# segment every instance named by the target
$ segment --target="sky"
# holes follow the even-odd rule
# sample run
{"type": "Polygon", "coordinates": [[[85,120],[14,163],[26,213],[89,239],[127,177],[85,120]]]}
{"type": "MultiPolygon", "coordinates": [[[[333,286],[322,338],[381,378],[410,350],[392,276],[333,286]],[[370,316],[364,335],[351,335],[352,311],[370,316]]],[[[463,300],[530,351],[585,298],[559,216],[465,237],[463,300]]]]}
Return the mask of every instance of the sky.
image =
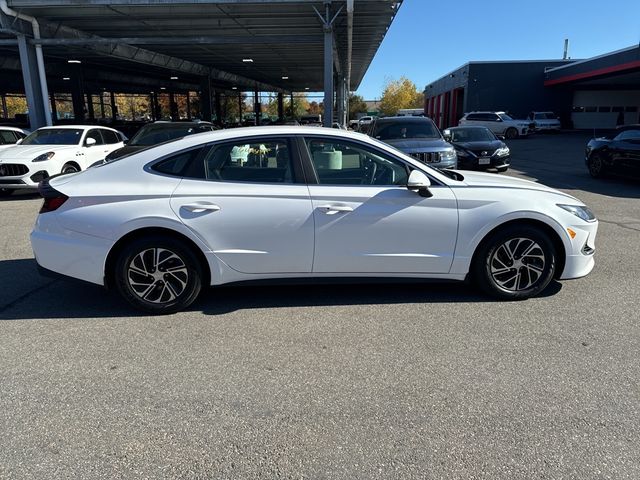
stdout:
{"type": "MultiPolygon", "coordinates": [[[[420,91],[428,84],[469,61],[496,60],[562,59],[565,38],[570,39],[569,56],[573,59],[587,58],[640,44],[640,0],[443,0],[404,0],[383,42],[357,91],[368,101],[380,98],[386,81],[404,75],[414,82],[420,91]]],[[[358,0],[354,0],[356,18],[358,0]]]]}

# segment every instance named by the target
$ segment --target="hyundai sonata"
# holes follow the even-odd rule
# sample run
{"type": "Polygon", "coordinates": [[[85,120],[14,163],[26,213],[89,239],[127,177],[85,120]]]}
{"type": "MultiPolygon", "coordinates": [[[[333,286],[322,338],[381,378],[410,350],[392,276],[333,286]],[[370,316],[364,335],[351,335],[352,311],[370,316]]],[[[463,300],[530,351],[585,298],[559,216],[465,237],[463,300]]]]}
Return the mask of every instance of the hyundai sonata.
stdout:
{"type": "Polygon", "coordinates": [[[474,281],[485,292],[501,299],[522,299],[538,295],[552,280],[582,277],[592,270],[597,221],[584,203],[565,193],[528,181],[475,172],[438,171],[379,141],[361,134],[332,129],[283,126],[225,130],[188,136],[82,172],[54,177],[40,184],[44,202],[30,238],[40,268],[115,289],[133,306],[154,313],[171,313],[190,306],[205,286],[250,280],[332,277],[408,277],[474,281]]]}

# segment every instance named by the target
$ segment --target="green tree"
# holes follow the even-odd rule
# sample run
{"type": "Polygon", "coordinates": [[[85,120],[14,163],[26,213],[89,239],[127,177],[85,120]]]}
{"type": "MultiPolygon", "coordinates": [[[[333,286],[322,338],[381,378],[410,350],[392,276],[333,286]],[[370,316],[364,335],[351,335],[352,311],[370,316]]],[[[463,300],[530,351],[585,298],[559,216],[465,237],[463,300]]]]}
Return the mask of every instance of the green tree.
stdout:
{"type": "Polygon", "coordinates": [[[403,76],[396,80],[391,79],[387,81],[381,99],[379,108],[382,115],[396,115],[400,109],[409,108],[418,108],[423,106],[424,101],[424,97],[417,89],[416,85],[406,77],[403,76]]]}
{"type": "Polygon", "coordinates": [[[366,114],[368,110],[367,104],[362,96],[355,94],[350,94],[349,99],[349,119],[356,119],[358,113],[362,113],[366,114]]]}

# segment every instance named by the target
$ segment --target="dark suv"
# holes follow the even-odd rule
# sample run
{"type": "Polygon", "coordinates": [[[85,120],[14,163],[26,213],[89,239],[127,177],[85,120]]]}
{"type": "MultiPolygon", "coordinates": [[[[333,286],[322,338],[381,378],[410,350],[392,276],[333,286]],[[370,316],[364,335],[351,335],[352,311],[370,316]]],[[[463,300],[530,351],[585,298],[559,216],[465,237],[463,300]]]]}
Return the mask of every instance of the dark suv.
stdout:
{"type": "Polygon", "coordinates": [[[105,161],[110,161],[136,152],[154,145],[168,141],[177,139],[188,135],[216,130],[216,126],[208,122],[161,122],[145,124],[129,141],[126,146],[114,151],[107,155],[105,161]]]}
{"type": "Polygon", "coordinates": [[[453,146],[446,142],[432,120],[426,117],[416,117],[400,116],[380,118],[374,120],[368,131],[369,135],[386,143],[413,157],[422,162],[438,168],[457,168],[457,157],[453,146]]]}

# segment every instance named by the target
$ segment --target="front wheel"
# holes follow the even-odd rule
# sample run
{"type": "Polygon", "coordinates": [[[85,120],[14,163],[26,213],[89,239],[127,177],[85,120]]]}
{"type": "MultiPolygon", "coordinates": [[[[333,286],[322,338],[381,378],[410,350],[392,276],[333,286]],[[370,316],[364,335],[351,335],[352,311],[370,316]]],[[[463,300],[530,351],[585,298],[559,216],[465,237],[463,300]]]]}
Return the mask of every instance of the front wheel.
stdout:
{"type": "Polygon", "coordinates": [[[543,291],[548,285],[554,276],[556,264],[556,252],[553,244],[547,235],[539,229],[531,226],[511,226],[498,231],[490,235],[481,245],[475,257],[472,267],[472,275],[477,285],[486,293],[499,299],[516,300],[531,298],[543,291]]]}
{"type": "Polygon", "coordinates": [[[69,163],[68,163],[64,165],[61,171],[62,174],[66,174],[75,173],[79,171],[78,167],[73,164],[69,163]]]}
{"type": "Polygon", "coordinates": [[[605,176],[604,164],[602,155],[598,153],[593,153],[588,159],[587,164],[590,175],[594,178],[601,178],[605,176]]]}
{"type": "Polygon", "coordinates": [[[136,240],[124,247],[117,259],[115,269],[115,281],[117,289],[124,299],[137,309],[154,314],[167,314],[176,312],[186,308],[194,302],[202,288],[202,269],[196,256],[183,242],[169,237],[152,236],[136,240]]]}

